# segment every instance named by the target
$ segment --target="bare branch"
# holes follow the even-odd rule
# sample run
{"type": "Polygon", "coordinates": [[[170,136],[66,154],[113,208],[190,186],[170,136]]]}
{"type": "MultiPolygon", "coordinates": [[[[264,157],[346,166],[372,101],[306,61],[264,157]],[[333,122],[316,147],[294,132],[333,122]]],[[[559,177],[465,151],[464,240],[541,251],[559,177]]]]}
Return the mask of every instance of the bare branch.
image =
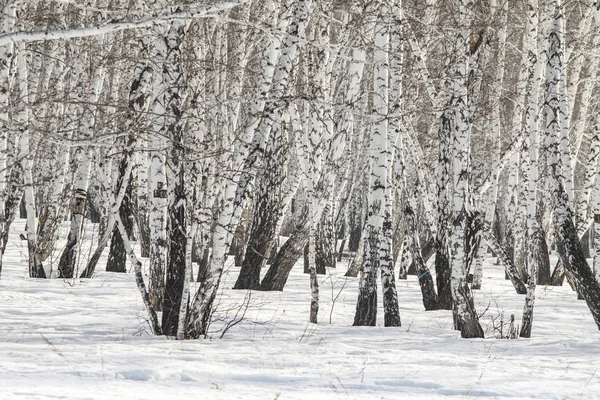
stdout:
{"type": "Polygon", "coordinates": [[[49,30],[25,32],[16,32],[8,34],[0,35],[0,46],[5,46],[13,42],[26,42],[78,38],[107,34],[123,30],[144,28],[167,23],[177,20],[189,20],[212,16],[216,13],[230,9],[236,6],[247,2],[247,0],[232,0],[203,6],[189,11],[172,13],[150,18],[144,18],[132,21],[112,21],[100,26],[80,28],[49,30]]]}

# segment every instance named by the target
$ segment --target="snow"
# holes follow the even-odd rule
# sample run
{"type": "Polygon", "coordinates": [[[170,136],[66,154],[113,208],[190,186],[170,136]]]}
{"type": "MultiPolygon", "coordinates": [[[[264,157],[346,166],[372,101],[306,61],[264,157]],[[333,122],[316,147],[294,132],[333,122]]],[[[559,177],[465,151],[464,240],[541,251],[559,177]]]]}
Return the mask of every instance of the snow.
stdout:
{"type": "MultiPolygon", "coordinates": [[[[352,327],[357,292],[357,278],[344,278],[345,262],[326,276],[319,276],[321,293],[320,324],[308,324],[310,301],[309,276],[302,273],[301,264],[293,271],[284,292],[249,292],[231,290],[239,269],[230,266],[221,293],[210,340],[179,341],[149,335],[143,305],[132,274],[98,272],[92,280],[35,280],[27,278],[26,245],[13,231],[5,257],[0,286],[0,399],[368,399],[502,398],[507,399],[595,399],[600,397],[600,335],[584,302],[578,300],[570,287],[538,287],[532,339],[496,339],[492,321],[502,313],[506,322],[513,313],[519,324],[525,296],[516,295],[500,266],[494,265],[491,258],[485,263],[482,290],[474,292],[479,313],[487,309],[481,320],[487,339],[461,340],[459,332],[453,331],[451,311],[424,312],[416,276],[397,282],[402,323],[402,328],[352,327]],[[219,338],[226,323],[243,314],[245,297],[250,304],[242,320],[219,338]]],[[[384,318],[380,307],[379,320],[384,318]]]]}

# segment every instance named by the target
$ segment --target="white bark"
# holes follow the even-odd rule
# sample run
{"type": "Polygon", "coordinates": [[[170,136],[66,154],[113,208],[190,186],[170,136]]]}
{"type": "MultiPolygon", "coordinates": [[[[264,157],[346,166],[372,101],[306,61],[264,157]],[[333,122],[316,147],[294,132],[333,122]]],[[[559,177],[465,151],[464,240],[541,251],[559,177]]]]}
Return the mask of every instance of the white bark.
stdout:
{"type": "Polygon", "coordinates": [[[553,0],[547,5],[546,12],[549,16],[549,27],[547,33],[548,40],[546,78],[546,89],[544,109],[546,117],[545,128],[545,152],[547,163],[551,176],[558,180],[551,183],[554,189],[558,183],[562,184],[567,195],[569,206],[572,210],[573,199],[571,166],[570,161],[567,131],[565,128],[566,94],[564,90],[563,69],[567,68],[564,62],[564,45],[562,4],[560,0],[553,0]]]}
{"type": "MultiPolygon", "coordinates": [[[[319,284],[316,269],[315,252],[316,254],[315,245],[315,236],[314,227],[315,225],[314,220],[310,223],[309,229],[308,244],[308,257],[311,293],[310,314],[309,319],[310,323],[318,324],[319,298],[319,284]]],[[[309,216],[313,215],[314,211],[314,189],[312,180],[308,179],[308,185],[307,196],[309,200],[309,216]]]]}
{"type": "Polygon", "coordinates": [[[470,109],[467,96],[468,90],[469,55],[471,12],[472,4],[471,0],[463,0],[458,2],[456,31],[454,42],[454,54],[449,67],[447,87],[452,101],[443,118],[451,120],[452,136],[452,177],[454,189],[451,198],[452,220],[452,232],[450,238],[451,281],[452,297],[454,305],[455,328],[461,330],[462,337],[483,337],[483,332],[479,324],[477,315],[475,311],[471,293],[466,281],[468,272],[469,255],[466,250],[466,242],[469,238],[467,231],[470,218],[469,159],[471,120],[469,113],[470,109]]]}
{"type": "Polygon", "coordinates": [[[20,132],[19,143],[19,154],[17,158],[20,162],[23,176],[24,192],[24,198],[27,215],[27,220],[26,225],[29,259],[29,273],[30,277],[36,277],[45,278],[45,274],[37,257],[37,222],[35,204],[35,198],[32,169],[33,165],[33,154],[30,148],[30,139],[29,126],[30,122],[29,107],[28,77],[27,58],[23,49],[17,49],[17,62],[19,74],[18,78],[18,82],[20,97],[24,103],[22,105],[15,122],[16,122],[20,132]]]}
{"type": "MultiPolygon", "coordinates": [[[[74,193],[72,203],[70,228],[67,240],[67,245],[62,254],[59,266],[60,277],[70,278],[74,276],[78,257],[78,250],[85,209],[87,194],[90,178],[90,174],[93,157],[93,149],[89,147],[79,147],[76,154],[77,166],[74,174],[73,183],[74,193]]],[[[88,100],[89,104],[96,105],[104,84],[106,69],[101,65],[96,67],[93,73],[89,87],[84,87],[84,66],[82,60],[75,58],[75,77],[79,79],[75,91],[75,95],[88,100]],[[90,94],[85,97],[85,90],[90,94]]],[[[96,110],[87,109],[80,103],[77,108],[81,119],[78,138],[85,141],[90,141],[94,136],[94,129],[96,114],[96,110]]],[[[96,41],[99,46],[104,47],[105,41],[103,36],[99,36],[96,41]]]]}
{"type": "MultiPolygon", "coordinates": [[[[529,50],[528,74],[527,103],[525,114],[525,127],[526,141],[528,149],[526,169],[524,173],[527,190],[526,234],[527,242],[526,253],[527,275],[527,291],[523,314],[521,336],[530,338],[533,321],[533,312],[535,301],[535,293],[539,264],[539,247],[537,242],[540,238],[540,228],[538,227],[537,210],[538,154],[538,134],[539,96],[542,78],[542,64],[538,59],[539,52],[536,45],[528,46],[529,50]]],[[[531,37],[537,38],[538,14],[538,0],[529,0],[527,12],[529,20],[528,25],[533,31],[531,37]]]]}
{"type": "Polygon", "coordinates": [[[274,70],[272,83],[270,91],[272,98],[264,107],[263,115],[254,133],[248,128],[242,137],[243,143],[250,143],[250,148],[240,149],[235,156],[233,164],[234,168],[241,167],[242,175],[235,174],[226,186],[223,197],[223,205],[212,236],[213,250],[207,275],[207,280],[203,282],[192,303],[191,315],[188,325],[188,332],[193,338],[205,334],[212,305],[221,277],[226,257],[231,241],[232,234],[235,230],[242,211],[247,188],[253,176],[252,169],[258,160],[272,126],[276,123],[280,123],[285,105],[283,98],[291,80],[292,67],[298,54],[312,8],[312,0],[297,0],[295,4],[277,66],[274,70]]]}
{"type": "Polygon", "coordinates": [[[160,335],[161,331],[155,309],[151,302],[150,298],[143,279],[142,268],[142,264],[137,257],[134,250],[131,245],[128,235],[123,223],[120,218],[118,212],[116,215],[116,223],[124,243],[125,248],[129,256],[131,262],[134,267],[134,271],[136,278],[136,284],[142,296],[143,302],[149,317],[149,323],[153,334],[160,335]]]}
{"type": "MultiPolygon", "coordinates": [[[[506,53],[507,20],[508,12],[508,1],[505,0],[501,8],[498,7],[497,0],[492,0],[491,7],[492,13],[499,15],[500,23],[500,28],[498,31],[498,60],[496,74],[492,90],[494,96],[490,127],[492,133],[492,137],[490,141],[492,148],[497,150],[492,155],[491,175],[490,179],[494,184],[494,189],[485,195],[481,205],[481,209],[484,216],[484,220],[491,224],[494,217],[494,213],[498,196],[498,186],[501,139],[501,116],[502,90],[504,82],[506,53]]],[[[483,267],[486,246],[482,246],[479,251],[474,270],[472,288],[477,289],[481,289],[483,267]]]]}
{"type": "Polygon", "coordinates": [[[179,318],[176,338],[181,341],[185,335],[185,323],[187,316],[187,310],[189,305],[190,289],[190,282],[192,279],[192,248],[194,241],[194,235],[198,228],[197,223],[192,223],[192,225],[188,228],[186,244],[185,259],[185,274],[182,297],[179,312],[179,318]]]}
{"type": "MultiPolygon", "coordinates": [[[[376,293],[377,287],[376,283],[377,273],[381,270],[382,285],[386,288],[383,294],[385,317],[385,326],[400,326],[400,319],[391,252],[391,231],[384,228],[384,221],[391,223],[391,216],[386,215],[389,193],[387,186],[389,182],[388,175],[388,144],[389,60],[388,56],[389,36],[389,26],[379,19],[375,24],[374,49],[374,83],[373,116],[375,120],[371,133],[370,151],[371,159],[371,166],[369,180],[368,216],[365,224],[364,233],[363,268],[360,275],[359,286],[359,294],[354,322],[355,326],[367,325],[373,326],[376,322],[376,293]]],[[[384,10],[383,6],[380,11],[384,10]]]]}
{"type": "MultiPolygon", "coordinates": [[[[6,221],[5,210],[8,193],[7,191],[8,187],[7,182],[9,177],[8,170],[8,162],[9,136],[11,129],[11,124],[9,112],[9,108],[11,77],[11,64],[14,52],[14,42],[8,42],[0,47],[0,242],[0,248],[2,252],[0,256],[0,273],[1,271],[2,261],[1,257],[6,246],[4,242],[4,233],[8,228],[8,221],[6,221]]],[[[16,22],[16,8],[13,1],[7,1],[5,7],[2,11],[4,17],[1,26],[2,34],[9,34],[14,30],[16,22]]]]}
{"type": "MultiPolygon", "coordinates": [[[[161,131],[163,122],[162,118],[167,112],[164,102],[165,93],[168,88],[161,73],[153,73],[153,87],[154,93],[153,114],[159,118],[154,121],[154,125],[151,129],[155,133],[148,139],[151,150],[149,154],[150,161],[148,171],[148,206],[150,241],[150,292],[152,296],[151,301],[160,309],[162,308],[167,260],[168,245],[167,240],[167,218],[168,190],[166,172],[166,151],[167,145],[161,131]]],[[[153,56],[161,60],[161,66],[167,56],[167,49],[163,37],[164,32],[157,32],[158,36],[154,48],[153,56]]]]}
{"type": "MultiPolygon", "coordinates": [[[[596,85],[597,72],[600,65],[599,57],[590,57],[588,71],[589,75],[582,88],[581,100],[579,112],[579,120],[572,126],[573,130],[571,137],[574,137],[577,142],[573,159],[573,168],[575,169],[576,160],[582,158],[579,154],[584,134],[586,130],[591,137],[589,147],[590,147],[585,164],[585,173],[582,189],[577,197],[577,206],[576,223],[578,234],[581,237],[589,227],[595,210],[590,208],[592,199],[592,195],[600,166],[600,133],[596,128],[597,115],[593,114],[595,118],[589,119],[588,115],[592,101],[592,96],[593,90],[596,85]]],[[[596,35],[594,39],[595,46],[600,45],[600,36],[596,35]]]]}

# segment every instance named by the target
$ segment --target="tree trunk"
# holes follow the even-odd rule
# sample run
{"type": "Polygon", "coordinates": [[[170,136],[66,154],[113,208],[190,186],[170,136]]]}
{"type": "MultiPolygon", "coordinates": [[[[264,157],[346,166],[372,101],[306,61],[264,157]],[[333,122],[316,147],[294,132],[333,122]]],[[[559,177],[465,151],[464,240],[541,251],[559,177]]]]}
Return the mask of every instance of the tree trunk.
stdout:
{"type": "Polygon", "coordinates": [[[457,31],[455,38],[453,60],[450,61],[447,84],[450,96],[450,109],[446,111],[442,117],[442,124],[452,126],[453,140],[452,158],[453,164],[453,181],[454,191],[452,197],[452,234],[450,240],[451,283],[455,325],[455,329],[460,330],[463,338],[484,337],[483,331],[479,323],[477,314],[474,307],[472,294],[467,281],[470,264],[473,258],[472,244],[474,240],[473,232],[470,228],[472,213],[468,210],[470,193],[469,180],[469,159],[471,118],[468,101],[468,84],[467,77],[470,66],[470,30],[472,1],[468,0],[462,0],[458,2],[457,31]]]}
{"type": "Polygon", "coordinates": [[[569,208],[569,199],[561,184],[559,182],[556,194],[558,198],[555,199],[556,203],[554,215],[554,221],[556,233],[558,238],[557,243],[558,251],[561,261],[567,272],[571,273],[576,283],[578,289],[578,293],[581,293],[591,312],[598,329],[600,329],[600,284],[595,278],[583,254],[583,251],[574,225],[572,212],[569,208]]]}
{"type": "Polygon", "coordinates": [[[305,226],[309,223],[305,220],[309,217],[305,215],[304,221],[292,234],[280,249],[262,281],[259,289],[263,291],[282,291],[287,281],[289,274],[296,263],[303,254],[304,249],[308,241],[309,229],[305,226]]]}
{"type": "Polygon", "coordinates": [[[257,290],[260,286],[260,271],[266,264],[271,252],[277,252],[277,247],[273,248],[273,243],[276,238],[277,228],[283,215],[284,204],[282,200],[287,160],[285,153],[285,133],[282,126],[274,127],[272,142],[268,147],[265,156],[265,166],[255,194],[255,204],[251,227],[249,233],[245,254],[239,276],[233,288],[238,289],[248,289],[257,290]]]}
{"type": "Polygon", "coordinates": [[[376,281],[377,275],[380,269],[383,292],[384,326],[401,326],[392,257],[391,219],[387,202],[391,201],[390,197],[388,172],[388,82],[388,65],[389,27],[379,19],[375,24],[374,81],[374,88],[376,95],[374,99],[374,112],[377,117],[371,132],[370,152],[372,160],[369,184],[368,215],[365,228],[365,246],[363,254],[362,269],[359,282],[359,292],[353,326],[374,326],[376,322],[377,306],[377,288],[376,281]]]}
{"type": "Polygon", "coordinates": [[[294,7],[286,33],[277,65],[274,71],[271,88],[272,97],[264,107],[263,114],[255,130],[250,127],[244,133],[243,140],[248,140],[250,146],[244,151],[237,152],[233,165],[242,165],[241,175],[235,175],[231,181],[227,183],[224,192],[224,204],[214,230],[212,243],[213,251],[206,279],[196,294],[191,309],[190,318],[186,329],[188,336],[196,338],[206,334],[210,315],[225,263],[225,255],[228,251],[231,233],[236,227],[242,212],[248,186],[254,177],[256,164],[263,154],[267,138],[272,128],[281,122],[283,112],[288,107],[284,96],[292,79],[292,68],[298,55],[312,9],[312,0],[299,0],[294,3],[294,7]]]}
{"type": "Polygon", "coordinates": [[[449,122],[442,118],[441,127],[438,134],[440,141],[438,152],[437,177],[437,207],[438,211],[437,222],[435,262],[436,279],[438,298],[438,309],[452,310],[451,272],[448,250],[448,241],[447,234],[448,226],[449,192],[451,188],[450,172],[451,168],[450,161],[450,144],[451,128],[449,122]]]}
{"type": "Polygon", "coordinates": [[[322,275],[326,274],[327,268],[336,268],[335,245],[335,233],[333,227],[333,221],[331,213],[331,206],[329,203],[323,212],[321,220],[317,227],[315,234],[315,252],[316,273],[322,275]]]}
{"type": "Polygon", "coordinates": [[[162,333],[161,327],[158,321],[156,310],[151,301],[150,295],[147,290],[143,279],[142,268],[142,264],[138,259],[131,245],[125,228],[117,213],[116,219],[116,223],[123,240],[124,245],[129,256],[134,269],[136,280],[136,284],[141,294],[149,319],[149,323],[153,334],[157,335],[161,335],[162,333]]]}
{"type": "Polygon", "coordinates": [[[183,165],[185,158],[184,135],[180,119],[181,115],[181,101],[180,88],[183,82],[183,75],[181,69],[181,44],[183,39],[184,23],[180,22],[173,22],[164,37],[160,39],[157,45],[163,53],[163,77],[162,81],[165,89],[162,107],[164,111],[164,123],[161,134],[170,139],[170,147],[166,165],[168,189],[168,219],[169,223],[168,238],[169,249],[162,312],[162,333],[168,336],[177,336],[180,319],[181,303],[185,287],[186,275],[187,254],[186,250],[188,233],[186,209],[186,191],[183,165]]]}
{"type": "Polygon", "coordinates": [[[414,212],[408,204],[404,211],[404,213],[411,231],[407,233],[408,242],[411,249],[412,259],[415,265],[419,284],[421,289],[423,304],[426,311],[439,309],[438,306],[439,303],[437,294],[436,294],[432,276],[421,255],[421,247],[419,241],[414,212]]]}
{"type": "MultiPolygon", "coordinates": [[[[106,267],[106,271],[110,272],[125,273],[126,272],[126,265],[127,255],[123,240],[119,232],[117,226],[113,230],[111,243],[106,267]]],[[[129,172],[128,176],[123,178],[121,185],[126,185],[125,194],[119,207],[119,211],[120,218],[123,223],[128,234],[133,231],[133,209],[131,201],[132,196],[131,177],[131,170],[127,171],[127,166],[122,163],[119,169],[120,176],[125,176],[123,175],[129,172]]]]}
{"type": "Polygon", "coordinates": [[[505,267],[506,274],[511,281],[515,289],[517,294],[526,294],[527,290],[526,286],[521,279],[515,266],[508,254],[500,245],[497,239],[492,234],[488,228],[484,228],[483,235],[484,239],[497,257],[501,259],[505,267]]]}
{"type": "Polygon", "coordinates": [[[410,233],[407,229],[406,231],[400,247],[400,253],[398,258],[396,264],[398,264],[398,279],[407,280],[408,270],[413,261],[412,253],[411,249],[412,245],[412,238],[410,233]]]}

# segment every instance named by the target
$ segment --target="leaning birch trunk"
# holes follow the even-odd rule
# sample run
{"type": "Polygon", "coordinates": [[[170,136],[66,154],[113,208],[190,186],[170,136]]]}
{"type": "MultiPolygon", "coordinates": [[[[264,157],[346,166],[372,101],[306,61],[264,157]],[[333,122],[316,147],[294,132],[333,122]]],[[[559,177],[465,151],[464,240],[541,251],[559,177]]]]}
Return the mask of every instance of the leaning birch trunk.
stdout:
{"type": "Polygon", "coordinates": [[[600,191],[596,189],[596,194],[594,204],[594,213],[595,211],[593,226],[593,235],[594,233],[593,242],[593,247],[594,251],[593,256],[593,271],[597,282],[600,283],[600,191]]]}
{"type": "MultiPolygon", "coordinates": [[[[115,198],[115,202],[111,204],[104,233],[99,240],[97,246],[81,276],[83,278],[89,278],[93,275],[95,268],[104,249],[108,243],[111,234],[115,228],[115,214],[120,210],[123,199],[126,193],[128,183],[133,169],[135,155],[134,150],[139,140],[132,130],[135,129],[134,125],[138,124],[142,115],[146,113],[149,104],[148,99],[150,92],[150,84],[152,77],[152,69],[145,60],[148,55],[148,48],[149,44],[147,39],[141,39],[140,56],[142,60],[136,64],[134,71],[134,78],[131,84],[128,102],[129,110],[126,123],[126,131],[129,131],[129,137],[120,162],[119,171],[120,173],[114,190],[116,194],[115,198]]],[[[145,229],[140,226],[140,230],[145,229]]]]}
{"type": "Polygon", "coordinates": [[[426,266],[421,253],[418,233],[416,229],[416,224],[414,212],[411,206],[407,204],[407,206],[404,211],[404,215],[408,222],[410,233],[407,233],[408,242],[411,249],[412,257],[417,273],[417,277],[421,291],[423,304],[426,310],[434,310],[438,309],[438,297],[435,291],[435,286],[430,271],[426,266]]]}
{"type": "Polygon", "coordinates": [[[291,81],[293,65],[301,48],[300,44],[304,37],[305,31],[312,8],[312,0],[299,0],[294,3],[294,8],[278,62],[274,72],[271,88],[272,97],[264,107],[263,115],[254,132],[248,128],[244,133],[242,139],[244,143],[250,143],[250,148],[244,147],[237,152],[234,158],[234,165],[241,166],[242,174],[235,174],[226,185],[223,197],[223,206],[212,234],[213,251],[207,273],[206,279],[201,285],[193,300],[189,319],[186,330],[189,337],[196,338],[206,334],[213,302],[220,282],[226,258],[231,242],[231,238],[243,209],[246,192],[254,174],[253,168],[264,150],[265,142],[273,125],[280,122],[284,111],[287,106],[286,101],[283,97],[291,81]]]}
{"type": "Polygon", "coordinates": [[[255,195],[255,203],[253,216],[244,258],[240,272],[233,289],[250,289],[255,290],[260,287],[260,272],[269,258],[270,252],[278,250],[273,248],[273,244],[276,237],[276,228],[283,216],[282,212],[285,205],[283,195],[283,186],[285,182],[285,172],[287,168],[287,162],[284,126],[273,126],[273,136],[265,152],[264,167],[258,182],[255,195]]]}
{"type": "Polygon", "coordinates": [[[96,249],[92,255],[85,269],[81,274],[80,278],[91,278],[95,270],[95,268],[110,238],[110,236],[114,229],[119,229],[115,227],[116,220],[115,216],[119,211],[122,202],[127,190],[127,182],[129,181],[133,165],[133,161],[131,155],[131,150],[125,149],[122,161],[121,159],[120,174],[115,191],[117,196],[113,196],[114,201],[111,205],[109,211],[105,230],[103,234],[100,238],[96,249]]]}
{"type": "MultiPolygon", "coordinates": [[[[588,119],[588,111],[592,102],[592,95],[593,89],[596,85],[600,63],[597,57],[591,57],[589,69],[590,75],[585,82],[582,94],[580,109],[580,120],[574,125],[572,135],[578,138],[584,136],[584,132],[586,128],[592,131],[590,142],[590,147],[585,168],[585,176],[583,184],[583,190],[579,193],[576,211],[576,223],[578,235],[581,239],[592,223],[594,211],[592,204],[592,197],[598,182],[598,171],[600,171],[600,123],[597,117],[598,106],[595,113],[590,113],[597,118],[588,119]]],[[[594,39],[594,45],[597,47],[600,43],[600,38],[597,34],[594,39]]],[[[573,158],[573,165],[578,159],[578,150],[577,148],[573,158]]]]}
{"type": "Polygon", "coordinates": [[[496,237],[491,233],[491,229],[488,224],[483,230],[483,239],[505,266],[505,273],[511,281],[515,289],[517,294],[525,294],[527,290],[526,286],[519,276],[518,271],[511,258],[500,244],[496,237]]]}
{"type": "Polygon", "coordinates": [[[573,214],[569,207],[569,198],[563,188],[561,182],[555,190],[555,202],[554,221],[557,238],[558,252],[561,260],[567,272],[572,275],[577,287],[578,292],[586,302],[598,329],[600,329],[600,284],[596,279],[585,258],[583,252],[573,221],[573,214]]]}
{"type": "MultiPolygon", "coordinates": [[[[421,184],[417,182],[414,188],[414,193],[411,197],[408,187],[406,173],[402,156],[400,149],[398,149],[399,155],[397,156],[398,168],[396,180],[403,188],[406,199],[406,203],[402,215],[406,223],[407,227],[402,247],[402,254],[400,258],[400,273],[406,275],[411,265],[414,265],[421,290],[423,304],[426,310],[434,310],[438,309],[439,302],[438,295],[435,290],[435,285],[430,272],[422,255],[422,250],[419,237],[419,232],[415,216],[414,210],[417,204],[421,184]]],[[[432,249],[435,248],[435,239],[432,238],[432,249]]],[[[397,139],[401,142],[401,138],[397,139]]]]}
{"type": "MultiPolygon", "coordinates": [[[[343,160],[342,156],[345,146],[343,142],[345,137],[350,138],[354,131],[354,122],[353,111],[359,98],[361,81],[365,62],[365,51],[361,49],[353,49],[352,59],[349,63],[347,76],[348,86],[345,96],[345,109],[338,123],[334,141],[331,145],[331,151],[321,170],[321,183],[316,186],[320,189],[314,194],[319,198],[327,196],[332,187],[335,176],[336,168],[343,160]]],[[[305,244],[307,243],[308,225],[309,220],[303,216],[290,238],[278,252],[261,283],[260,290],[282,290],[294,265],[301,255],[305,244]]],[[[295,132],[303,132],[303,127],[299,120],[298,113],[293,105],[290,114],[292,126],[295,132]]],[[[298,160],[308,157],[306,153],[313,154],[299,145],[296,149],[299,153],[298,160]]],[[[314,213],[314,218],[320,218],[320,205],[314,213]]],[[[355,277],[358,273],[358,268],[347,271],[355,277]]],[[[346,165],[346,174],[350,171],[346,165]]],[[[338,202],[340,198],[334,200],[334,204],[338,202]]],[[[330,125],[327,130],[334,129],[330,125]]],[[[317,138],[321,135],[314,133],[317,138]]],[[[340,191],[340,197],[343,191],[340,191]]]]}
{"type": "Polygon", "coordinates": [[[551,187],[554,202],[553,219],[560,259],[566,271],[572,275],[579,293],[585,300],[599,329],[600,329],[600,285],[596,280],[584,256],[580,241],[573,221],[572,200],[569,183],[573,176],[564,176],[570,173],[570,165],[565,164],[569,159],[562,154],[568,146],[567,132],[564,128],[564,117],[566,97],[561,82],[565,77],[561,70],[565,68],[563,50],[564,46],[563,15],[563,8],[561,0],[554,0],[549,5],[548,11],[553,15],[548,34],[548,48],[546,98],[544,107],[546,116],[545,137],[545,148],[547,165],[552,180],[551,187]]]}
{"type": "Polygon", "coordinates": [[[453,152],[452,156],[453,170],[453,182],[454,190],[451,203],[452,209],[452,233],[450,238],[451,282],[455,329],[460,330],[462,338],[484,337],[483,331],[479,323],[472,296],[467,280],[470,253],[467,248],[468,236],[468,226],[470,219],[469,200],[470,194],[469,181],[469,159],[471,119],[467,95],[468,89],[467,75],[469,70],[470,34],[472,0],[462,0],[458,2],[457,30],[455,38],[453,58],[450,62],[447,86],[451,96],[450,108],[444,113],[443,120],[449,120],[453,131],[453,152]]]}
{"type": "Polygon", "coordinates": [[[156,310],[151,301],[150,297],[143,279],[142,266],[142,262],[138,259],[132,246],[131,245],[127,232],[118,214],[116,214],[116,225],[120,232],[127,252],[134,269],[136,280],[136,284],[141,294],[143,302],[149,317],[149,323],[153,334],[160,335],[162,331],[157,316],[156,310]]]}
{"type": "MultiPolygon", "coordinates": [[[[448,121],[443,121],[441,111],[443,106],[441,93],[437,91],[429,74],[426,63],[426,54],[420,47],[412,30],[408,40],[412,51],[416,54],[415,58],[418,74],[424,85],[433,107],[437,110],[436,115],[442,122],[438,129],[438,157],[435,186],[437,214],[434,221],[433,212],[430,218],[430,226],[435,230],[435,259],[436,281],[438,297],[438,309],[452,309],[451,278],[451,270],[448,251],[448,237],[450,216],[448,215],[450,195],[452,188],[450,173],[452,167],[450,162],[451,134],[451,127],[448,121]]],[[[418,143],[407,135],[408,145],[414,149],[418,148],[418,143]]],[[[426,177],[422,172],[423,168],[418,168],[419,178],[426,187],[426,177]]],[[[413,158],[417,158],[417,163],[422,165],[422,160],[414,155],[412,151],[407,154],[413,158]]],[[[434,18],[431,12],[429,18],[434,18]]]]}
{"type": "MultiPolygon", "coordinates": [[[[131,171],[127,171],[127,164],[121,163],[118,168],[118,174],[117,185],[124,188],[124,194],[120,201],[118,212],[120,212],[121,220],[125,225],[128,232],[133,232],[133,216],[132,193],[132,188],[131,171]]],[[[118,229],[113,229],[106,267],[107,272],[123,273],[127,272],[126,268],[127,254],[121,237],[118,229]]],[[[129,141],[135,140],[132,136],[129,141]]],[[[124,150],[131,152],[129,148],[124,150]]],[[[105,230],[109,229],[108,225],[105,230]]]]}
{"type": "Polygon", "coordinates": [[[309,217],[307,211],[303,216],[299,224],[300,228],[296,229],[277,253],[273,261],[271,266],[268,270],[261,283],[260,290],[265,291],[282,291],[287,281],[290,272],[295,264],[302,255],[305,247],[308,242],[309,228],[309,217]]]}

